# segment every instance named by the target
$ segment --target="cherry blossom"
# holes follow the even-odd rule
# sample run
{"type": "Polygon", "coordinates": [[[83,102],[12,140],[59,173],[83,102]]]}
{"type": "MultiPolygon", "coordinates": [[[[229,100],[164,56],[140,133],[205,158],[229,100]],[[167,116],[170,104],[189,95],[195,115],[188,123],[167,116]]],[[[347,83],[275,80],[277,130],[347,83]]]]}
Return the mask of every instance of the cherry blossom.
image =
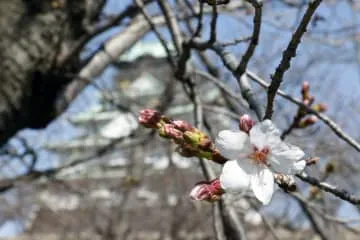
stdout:
{"type": "MultiPolygon", "coordinates": [[[[302,171],[307,164],[303,158],[305,154],[300,148],[286,143],[281,140],[279,131],[270,120],[266,120],[256,124],[247,132],[248,128],[239,128],[247,131],[237,131],[225,130],[220,132],[216,140],[216,146],[224,157],[230,159],[224,164],[220,178],[221,187],[227,192],[240,192],[246,190],[252,190],[256,198],[264,204],[269,204],[275,189],[274,178],[274,173],[280,173],[292,175],[302,171]]],[[[247,122],[249,122],[248,116],[246,116],[247,122]]]]}

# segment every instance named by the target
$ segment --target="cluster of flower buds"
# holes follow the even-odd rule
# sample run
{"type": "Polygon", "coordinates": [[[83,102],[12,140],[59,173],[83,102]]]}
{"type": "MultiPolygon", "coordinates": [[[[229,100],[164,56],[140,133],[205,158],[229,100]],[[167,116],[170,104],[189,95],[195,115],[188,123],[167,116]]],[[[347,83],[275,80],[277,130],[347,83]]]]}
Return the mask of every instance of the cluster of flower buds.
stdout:
{"type": "MultiPolygon", "coordinates": [[[[328,108],[326,104],[322,103],[318,103],[314,105],[315,97],[310,94],[310,86],[309,82],[305,81],[306,82],[303,82],[301,91],[303,104],[309,107],[311,107],[314,111],[319,112],[325,112],[328,108]]],[[[297,128],[305,128],[314,124],[318,121],[318,118],[314,115],[309,115],[308,111],[303,107],[299,107],[296,117],[297,120],[296,125],[297,128]]]]}
{"type": "Polygon", "coordinates": [[[211,140],[205,133],[194,127],[189,123],[185,121],[181,120],[174,120],[164,115],[161,115],[158,111],[151,109],[145,109],[140,112],[139,119],[140,124],[148,128],[156,129],[161,137],[171,139],[178,145],[177,151],[184,157],[199,157],[214,161],[218,163],[223,163],[227,160],[220,155],[219,151],[216,149],[214,144],[211,140]]]}
{"type": "Polygon", "coordinates": [[[212,202],[219,200],[221,197],[221,195],[225,193],[224,191],[221,187],[220,181],[219,179],[215,179],[211,181],[205,181],[197,183],[191,191],[190,193],[190,197],[194,200],[198,200],[212,202]]]}
{"type": "Polygon", "coordinates": [[[139,122],[139,123],[148,128],[157,128],[160,123],[162,117],[159,113],[158,111],[151,109],[145,109],[141,111],[140,110],[140,114],[138,118],[139,122]]]}

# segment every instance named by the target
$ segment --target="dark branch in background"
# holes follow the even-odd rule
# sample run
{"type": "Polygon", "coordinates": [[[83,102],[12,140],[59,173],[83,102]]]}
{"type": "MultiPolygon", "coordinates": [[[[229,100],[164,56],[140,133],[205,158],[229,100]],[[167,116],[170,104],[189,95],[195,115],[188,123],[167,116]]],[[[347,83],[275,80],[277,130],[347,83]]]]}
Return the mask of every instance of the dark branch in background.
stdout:
{"type": "MultiPolygon", "coordinates": [[[[200,10],[198,16],[197,14],[198,22],[197,28],[193,35],[193,37],[198,37],[200,34],[202,30],[203,25],[202,24],[203,15],[204,7],[204,3],[202,2],[200,2],[200,10]]],[[[189,5],[187,6],[191,9],[193,9],[191,5],[189,7],[189,5]]],[[[186,2],[188,3],[187,0],[186,2]]]]}
{"type": "Polygon", "coordinates": [[[236,45],[243,42],[250,41],[252,37],[250,36],[251,37],[247,37],[237,38],[231,41],[218,43],[219,46],[222,47],[226,47],[236,45]]]}
{"type": "MultiPolygon", "coordinates": [[[[234,208],[225,204],[223,200],[219,200],[221,201],[215,205],[213,209],[214,217],[214,225],[218,227],[216,229],[217,233],[216,234],[219,240],[221,240],[222,235],[219,231],[226,229],[224,234],[231,239],[238,240],[247,240],[244,228],[238,217],[238,216],[234,208]],[[221,219],[224,225],[221,229],[219,227],[221,219]]],[[[191,92],[190,96],[192,101],[194,105],[194,111],[195,125],[198,129],[202,129],[203,123],[204,122],[203,115],[203,108],[200,97],[195,84],[191,85],[191,92]]],[[[211,180],[216,178],[216,175],[208,161],[204,159],[199,159],[201,168],[203,173],[207,180],[211,180]]]]}
{"type": "Polygon", "coordinates": [[[100,148],[93,154],[89,156],[82,158],[76,159],[66,164],[61,166],[40,171],[36,170],[30,170],[27,174],[21,175],[11,179],[0,180],[0,193],[3,193],[17,186],[25,183],[28,184],[43,177],[45,178],[52,179],[59,173],[64,170],[83,164],[91,160],[109,152],[114,150],[115,146],[118,149],[124,148],[128,148],[136,145],[141,144],[147,141],[153,136],[153,131],[147,135],[139,137],[135,137],[132,139],[122,139],[116,140],[105,146],[100,148]]]}
{"type": "MultiPolygon", "coordinates": [[[[194,117],[195,125],[198,129],[202,129],[204,120],[203,119],[203,108],[202,103],[197,90],[196,85],[191,78],[183,82],[189,86],[190,90],[188,95],[193,103],[194,107],[194,117]]],[[[222,210],[222,201],[221,201],[213,205],[213,223],[216,236],[218,240],[224,240],[226,235],[227,235],[225,229],[227,226],[226,217],[222,215],[223,211],[222,210]]],[[[199,158],[200,167],[205,178],[208,180],[214,179],[216,177],[215,173],[207,160],[199,158]]]]}
{"type": "Polygon", "coordinates": [[[217,20],[218,16],[217,7],[213,5],[212,18],[210,26],[210,37],[208,43],[210,45],[214,44],[216,42],[217,36],[216,27],[217,29],[217,20]]]}
{"type": "Polygon", "coordinates": [[[201,3],[205,2],[210,5],[221,5],[226,4],[230,2],[230,0],[200,0],[201,3]]]}
{"type": "Polygon", "coordinates": [[[250,109],[254,110],[259,119],[262,115],[262,111],[259,104],[257,103],[254,95],[249,86],[249,83],[246,77],[242,77],[243,74],[239,74],[242,72],[242,68],[246,68],[247,64],[253,53],[257,45],[260,32],[261,20],[261,8],[262,6],[258,1],[248,1],[253,5],[255,9],[254,24],[254,30],[251,42],[239,65],[237,64],[238,62],[234,56],[226,51],[223,45],[215,42],[216,36],[213,32],[216,27],[216,19],[217,15],[213,16],[213,20],[215,20],[215,23],[212,22],[211,27],[211,36],[209,41],[204,43],[199,43],[195,37],[190,42],[191,47],[196,49],[200,51],[211,49],[215,51],[221,58],[225,66],[231,71],[238,82],[242,95],[247,101],[249,103],[250,109]]]}
{"type": "MultiPolygon", "coordinates": [[[[87,43],[89,41],[93,38],[99,35],[113,27],[120,25],[126,19],[136,17],[136,15],[140,12],[140,8],[138,6],[134,5],[129,5],[127,8],[115,17],[108,21],[107,23],[100,26],[96,26],[88,30],[87,34],[72,47],[66,55],[62,56],[59,59],[57,64],[62,65],[68,62],[75,54],[80,52],[84,47],[87,43]]],[[[146,4],[153,2],[155,0],[144,0],[143,3],[146,4]]],[[[87,62],[91,59],[88,59],[84,61],[87,62]]]]}
{"type": "Polygon", "coordinates": [[[264,213],[262,213],[259,206],[253,200],[252,202],[250,198],[249,201],[248,201],[252,207],[254,209],[261,215],[262,221],[267,229],[268,229],[272,236],[274,240],[281,240],[279,236],[277,235],[276,230],[275,230],[273,225],[272,224],[267,218],[264,213]]]}
{"type": "Polygon", "coordinates": [[[308,209],[313,211],[316,215],[320,216],[322,219],[333,222],[337,224],[341,224],[342,225],[350,231],[356,234],[360,234],[360,230],[355,226],[354,227],[350,226],[349,225],[356,222],[359,222],[359,219],[342,219],[336,216],[329,215],[324,208],[324,210],[321,210],[321,207],[317,204],[310,202],[308,198],[304,198],[304,197],[297,193],[294,192],[290,194],[298,201],[304,204],[308,209]]]}
{"type": "Polygon", "coordinates": [[[253,55],[256,47],[258,44],[260,33],[261,28],[262,10],[262,0],[248,0],[255,10],[255,14],[254,16],[253,23],[254,23],[252,36],[248,47],[244,55],[242,56],[241,61],[239,65],[236,70],[236,74],[241,77],[246,71],[247,66],[250,59],[253,55]]]}
{"type": "Polygon", "coordinates": [[[283,51],[283,56],[280,63],[276,69],[275,73],[271,77],[272,81],[268,89],[267,105],[265,114],[264,119],[272,119],[274,99],[276,95],[277,90],[279,89],[280,85],[283,80],[284,73],[289,69],[292,58],[296,56],[296,51],[301,41],[302,36],[303,36],[307,29],[307,27],[315,11],[322,1],[323,0],[311,0],[305,13],[298,27],[293,35],[289,44],[284,52],[283,51]]]}
{"type": "MultiPolygon", "coordinates": [[[[146,34],[150,29],[147,21],[137,14],[132,17],[133,21],[120,33],[104,43],[102,48],[93,55],[86,63],[87,63],[78,74],[78,77],[74,78],[70,84],[66,86],[66,87],[57,99],[56,110],[56,114],[60,115],[89,83],[82,81],[82,79],[87,79],[92,80],[99,76],[109,64],[110,64],[119,56],[132,46],[146,34]]],[[[157,26],[166,24],[163,16],[155,16],[152,20],[157,26]]],[[[231,11],[243,6],[243,2],[239,2],[233,4],[227,8],[226,8],[221,11],[231,11]]],[[[181,20],[193,18],[197,16],[189,15],[180,15],[179,18],[181,20]]],[[[204,9],[204,13],[208,13],[210,9],[204,9]]]]}
{"type": "Polygon", "coordinates": [[[158,0],[158,3],[162,12],[165,17],[172,39],[172,40],[174,43],[178,54],[180,54],[181,47],[182,41],[181,31],[176,19],[176,17],[170,5],[167,0],[158,0]]]}
{"type": "Polygon", "coordinates": [[[257,101],[254,94],[252,90],[249,86],[249,84],[246,77],[239,76],[236,72],[237,66],[238,61],[236,60],[235,56],[228,52],[223,48],[219,46],[215,45],[212,49],[217,53],[222,60],[224,64],[237,80],[240,87],[241,93],[244,99],[248,102],[250,109],[252,109],[260,120],[262,116],[262,111],[261,106],[257,101]]]}
{"type": "MultiPolygon", "coordinates": [[[[206,49],[213,45],[216,41],[217,10],[216,6],[213,6],[210,34],[208,41],[199,41],[195,35],[189,40],[182,44],[183,49],[182,49],[175,75],[177,79],[182,82],[187,94],[189,98],[194,105],[194,117],[196,127],[201,129],[203,125],[203,107],[195,83],[190,75],[193,71],[189,68],[187,63],[190,58],[191,49],[206,49]]],[[[244,229],[234,209],[229,206],[225,206],[221,199],[220,203],[215,204],[213,210],[214,220],[214,224],[217,240],[223,240],[224,234],[227,236],[231,235],[231,239],[238,240],[246,240],[244,229]],[[227,211],[223,211],[222,206],[224,206],[227,211]],[[226,232],[222,231],[226,230],[226,232]]],[[[216,176],[208,161],[199,158],[201,168],[204,176],[208,179],[214,179],[216,176]]],[[[199,19],[197,29],[201,29],[201,19],[199,19]]]]}
{"type": "Polygon", "coordinates": [[[216,85],[227,94],[231,97],[238,101],[243,101],[243,100],[240,95],[238,95],[231,90],[228,86],[219,79],[218,79],[214,77],[208,73],[195,69],[194,72],[195,74],[205,78],[212,82],[216,85]]]}
{"type": "MultiPolygon", "coordinates": [[[[186,65],[191,55],[191,49],[199,49],[204,50],[210,47],[215,43],[216,39],[216,33],[217,19],[218,15],[216,6],[212,6],[212,16],[210,34],[209,38],[207,41],[203,41],[199,40],[196,36],[196,32],[193,35],[189,40],[183,42],[182,47],[182,53],[179,59],[177,68],[175,72],[175,76],[179,79],[184,79],[184,77],[187,72],[186,65]]],[[[202,31],[202,19],[198,19],[198,26],[196,31],[202,31]]]]}
{"type": "Polygon", "coordinates": [[[288,128],[282,132],[281,137],[281,139],[285,139],[298,125],[300,120],[301,120],[302,116],[298,114],[296,115],[295,115],[292,121],[292,122],[288,128]]]}
{"type": "Polygon", "coordinates": [[[328,237],[326,236],[324,231],[318,222],[315,218],[314,216],[307,206],[303,201],[298,200],[298,202],[305,215],[306,215],[314,229],[316,233],[320,236],[322,240],[328,240],[328,237]]]}
{"type": "MultiPolygon", "coordinates": [[[[143,3],[142,0],[134,0],[137,5],[140,9],[142,13],[149,25],[151,29],[154,33],[162,45],[165,50],[167,54],[167,58],[169,62],[170,65],[173,66],[175,65],[174,61],[172,57],[172,54],[167,44],[167,42],[163,36],[162,36],[158,30],[157,31],[156,25],[153,21],[151,17],[147,12],[143,3]]],[[[165,19],[167,20],[166,16],[165,19]]]]}

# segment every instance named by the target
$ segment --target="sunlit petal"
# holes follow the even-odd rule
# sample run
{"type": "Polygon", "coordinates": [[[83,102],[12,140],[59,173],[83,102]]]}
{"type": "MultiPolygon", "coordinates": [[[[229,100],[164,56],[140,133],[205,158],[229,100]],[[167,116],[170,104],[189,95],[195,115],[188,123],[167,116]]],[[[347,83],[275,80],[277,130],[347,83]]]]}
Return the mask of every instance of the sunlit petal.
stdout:
{"type": "Polygon", "coordinates": [[[224,131],[219,132],[218,136],[215,143],[221,154],[225,157],[229,159],[239,159],[244,158],[251,153],[251,147],[248,135],[246,133],[238,131],[222,130],[224,131]]]}
{"type": "Polygon", "coordinates": [[[280,132],[270,120],[266,120],[264,121],[259,123],[254,126],[250,131],[250,142],[258,148],[263,148],[266,146],[271,148],[271,147],[275,146],[281,142],[280,136],[280,132]]]}
{"type": "Polygon", "coordinates": [[[259,165],[255,174],[251,176],[251,188],[256,198],[265,205],[267,205],[271,200],[272,196],[274,192],[274,177],[272,172],[267,168],[262,167],[259,165]]]}
{"type": "Polygon", "coordinates": [[[220,178],[221,187],[226,191],[224,192],[240,192],[249,189],[250,183],[250,175],[254,173],[254,166],[246,159],[241,161],[233,160],[228,161],[224,164],[220,178]]]}
{"type": "Polygon", "coordinates": [[[281,143],[272,148],[270,153],[269,160],[270,166],[277,172],[279,172],[287,174],[291,174],[296,173],[302,171],[305,167],[305,163],[303,162],[297,162],[300,160],[304,157],[305,153],[299,148],[295,146],[282,142],[281,143]]]}

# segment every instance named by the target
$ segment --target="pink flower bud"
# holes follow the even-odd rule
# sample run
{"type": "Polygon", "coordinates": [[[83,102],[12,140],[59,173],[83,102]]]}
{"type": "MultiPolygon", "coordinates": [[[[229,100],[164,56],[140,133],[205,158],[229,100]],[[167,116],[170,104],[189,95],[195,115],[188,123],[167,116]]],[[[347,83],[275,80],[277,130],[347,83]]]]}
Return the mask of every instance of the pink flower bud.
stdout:
{"type": "Polygon", "coordinates": [[[308,100],[309,100],[309,104],[305,103],[307,105],[311,105],[314,99],[315,98],[310,95],[310,86],[309,82],[305,81],[306,82],[303,82],[301,93],[302,93],[302,97],[303,101],[308,100]]]}
{"type": "Polygon", "coordinates": [[[220,199],[221,195],[225,192],[224,191],[221,187],[219,179],[215,179],[209,182],[201,182],[197,183],[193,189],[191,191],[189,195],[194,200],[203,200],[211,202],[213,202],[220,199]]]}
{"type": "Polygon", "coordinates": [[[318,118],[316,116],[312,115],[312,116],[305,118],[304,122],[305,121],[308,125],[311,125],[317,122],[318,120],[318,118]]]}
{"type": "Polygon", "coordinates": [[[140,123],[141,124],[146,127],[151,128],[155,128],[157,127],[157,123],[160,121],[161,117],[160,113],[158,111],[151,109],[143,109],[145,110],[141,110],[138,119],[140,123]]]}
{"type": "Polygon", "coordinates": [[[239,129],[244,132],[249,133],[251,129],[255,124],[255,121],[252,120],[251,116],[250,116],[246,114],[245,114],[241,116],[239,122],[239,129]]]}
{"type": "Polygon", "coordinates": [[[303,94],[304,92],[308,92],[310,89],[310,85],[308,81],[304,81],[302,85],[302,90],[303,94]]]}
{"type": "Polygon", "coordinates": [[[184,131],[190,131],[194,129],[192,125],[189,123],[185,121],[181,120],[175,120],[173,121],[172,122],[172,123],[175,127],[176,128],[179,130],[184,131]]]}
{"type": "Polygon", "coordinates": [[[314,124],[318,121],[318,118],[316,116],[312,115],[312,116],[307,117],[300,122],[299,125],[300,128],[304,128],[314,124]]]}
{"type": "Polygon", "coordinates": [[[328,107],[327,104],[321,103],[317,104],[316,103],[313,107],[314,110],[318,112],[323,112],[327,111],[328,107]]]}
{"type": "Polygon", "coordinates": [[[164,124],[163,129],[164,138],[165,137],[171,138],[177,141],[182,141],[183,139],[183,133],[179,130],[175,128],[172,124],[164,124]]]}

